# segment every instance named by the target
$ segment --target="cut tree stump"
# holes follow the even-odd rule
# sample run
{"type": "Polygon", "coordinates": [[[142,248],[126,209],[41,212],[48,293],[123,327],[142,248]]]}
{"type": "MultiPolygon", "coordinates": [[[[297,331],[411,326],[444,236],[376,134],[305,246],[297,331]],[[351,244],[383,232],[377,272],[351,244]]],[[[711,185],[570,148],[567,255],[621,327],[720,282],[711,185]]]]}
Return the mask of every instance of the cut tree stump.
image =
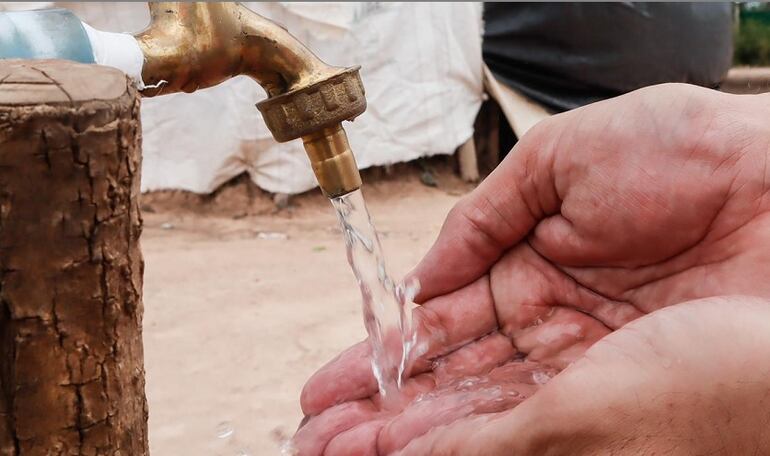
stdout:
{"type": "Polygon", "coordinates": [[[144,391],[143,349],[141,335],[143,262],[139,246],[141,223],[138,201],[140,185],[140,133],[138,94],[122,73],[107,67],[60,61],[0,60],[0,455],[24,456],[51,455],[147,455],[147,406],[144,391]]]}

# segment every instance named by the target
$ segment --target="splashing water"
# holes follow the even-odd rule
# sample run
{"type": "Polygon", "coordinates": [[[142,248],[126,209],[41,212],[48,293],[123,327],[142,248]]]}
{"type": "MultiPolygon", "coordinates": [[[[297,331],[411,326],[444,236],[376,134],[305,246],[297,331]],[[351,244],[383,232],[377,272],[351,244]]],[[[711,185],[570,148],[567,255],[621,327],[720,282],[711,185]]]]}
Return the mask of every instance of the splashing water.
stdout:
{"type": "Polygon", "coordinates": [[[234,434],[234,429],[229,421],[223,421],[218,424],[216,428],[216,437],[219,439],[226,439],[230,437],[234,434]]]}
{"type": "Polygon", "coordinates": [[[417,282],[406,285],[394,283],[387,272],[382,251],[377,233],[373,225],[360,189],[332,200],[341,226],[346,245],[348,261],[355,275],[361,292],[365,327],[368,333],[372,351],[372,370],[377,380],[383,404],[386,408],[397,403],[410,351],[414,345],[415,335],[411,327],[411,311],[406,308],[418,290],[417,282]]]}

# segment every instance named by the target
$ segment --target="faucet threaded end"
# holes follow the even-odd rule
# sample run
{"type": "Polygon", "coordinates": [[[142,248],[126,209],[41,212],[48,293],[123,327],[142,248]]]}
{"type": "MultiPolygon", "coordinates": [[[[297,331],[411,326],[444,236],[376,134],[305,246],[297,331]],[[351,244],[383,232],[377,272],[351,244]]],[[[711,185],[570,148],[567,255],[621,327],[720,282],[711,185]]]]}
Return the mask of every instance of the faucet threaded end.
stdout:
{"type": "Polygon", "coordinates": [[[304,147],[310,160],[314,172],[320,187],[324,194],[330,198],[338,197],[359,189],[362,183],[359,171],[345,132],[341,125],[338,124],[332,127],[324,128],[308,135],[302,137],[304,147]]]}

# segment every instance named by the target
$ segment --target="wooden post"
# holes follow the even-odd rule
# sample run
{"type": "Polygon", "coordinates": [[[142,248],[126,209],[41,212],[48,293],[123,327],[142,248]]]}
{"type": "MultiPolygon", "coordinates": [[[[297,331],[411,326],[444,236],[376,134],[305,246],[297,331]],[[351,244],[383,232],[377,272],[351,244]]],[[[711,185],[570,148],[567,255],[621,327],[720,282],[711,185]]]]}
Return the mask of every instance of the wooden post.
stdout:
{"type": "Polygon", "coordinates": [[[147,407],[144,392],[143,348],[141,336],[143,263],[138,242],[142,225],[139,210],[140,146],[139,100],[135,90],[120,71],[106,67],[69,62],[0,60],[0,454],[14,456],[61,455],[147,455],[147,407]]]}
{"type": "Polygon", "coordinates": [[[474,139],[473,135],[457,149],[457,154],[459,165],[460,175],[463,180],[467,182],[475,182],[479,180],[479,170],[474,139]]]}
{"type": "Polygon", "coordinates": [[[497,102],[490,97],[482,103],[482,104],[474,124],[474,138],[476,142],[477,159],[480,175],[485,176],[492,172],[500,162],[499,118],[502,113],[497,102]]]}

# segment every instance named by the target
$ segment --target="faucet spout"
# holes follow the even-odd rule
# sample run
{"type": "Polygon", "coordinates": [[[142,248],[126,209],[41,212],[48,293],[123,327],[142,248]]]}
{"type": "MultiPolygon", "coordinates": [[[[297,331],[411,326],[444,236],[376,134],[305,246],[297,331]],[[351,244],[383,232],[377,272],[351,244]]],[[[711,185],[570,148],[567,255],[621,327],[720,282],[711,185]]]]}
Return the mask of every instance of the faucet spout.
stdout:
{"type": "Polygon", "coordinates": [[[282,27],[237,3],[227,2],[155,2],[150,4],[151,22],[148,28],[134,35],[145,57],[142,76],[147,87],[142,93],[145,97],[183,91],[189,92],[216,85],[236,75],[247,75],[257,81],[267,92],[268,98],[257,105],[276,141],[282,142],[302,138],[320,187],[327,196],[335,197],[355,190],[361,186],[360,175],[340,122],[351,120],[366,110],[365,94],[357,68],[343,68],[327,65],[282,27]]]}

